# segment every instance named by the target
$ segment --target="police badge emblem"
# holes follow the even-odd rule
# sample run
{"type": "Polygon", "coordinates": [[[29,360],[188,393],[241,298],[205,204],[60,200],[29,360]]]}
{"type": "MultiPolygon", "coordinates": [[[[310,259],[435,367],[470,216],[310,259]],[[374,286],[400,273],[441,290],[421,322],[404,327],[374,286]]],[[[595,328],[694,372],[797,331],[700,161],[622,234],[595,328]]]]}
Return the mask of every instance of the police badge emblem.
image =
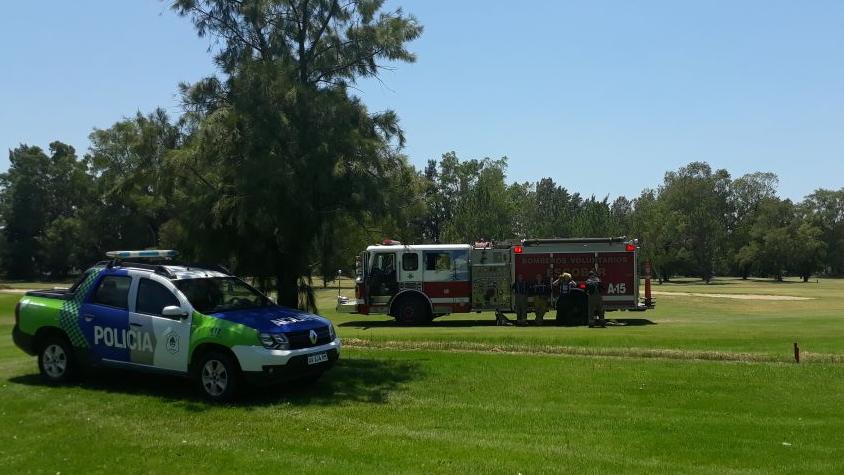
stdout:
{"type": "Polygon", "coordinates": [[[174,354],[179,352],[179,336],[175,333],[170,333],[166,339],[166,347],[168,352],[174,354]]]}

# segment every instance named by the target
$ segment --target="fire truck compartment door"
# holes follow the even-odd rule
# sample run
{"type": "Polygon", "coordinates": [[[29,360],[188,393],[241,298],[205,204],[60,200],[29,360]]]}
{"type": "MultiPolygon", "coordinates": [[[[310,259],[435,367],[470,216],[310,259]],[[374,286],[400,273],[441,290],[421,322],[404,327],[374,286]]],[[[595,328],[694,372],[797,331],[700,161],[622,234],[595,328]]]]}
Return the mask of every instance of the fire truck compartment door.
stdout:
{"type": "Polygon", "coordinates": [[[510,249],[473,249],[472,254],[472,310],[509,310],[511,306],[511,280],[510,249]]]}

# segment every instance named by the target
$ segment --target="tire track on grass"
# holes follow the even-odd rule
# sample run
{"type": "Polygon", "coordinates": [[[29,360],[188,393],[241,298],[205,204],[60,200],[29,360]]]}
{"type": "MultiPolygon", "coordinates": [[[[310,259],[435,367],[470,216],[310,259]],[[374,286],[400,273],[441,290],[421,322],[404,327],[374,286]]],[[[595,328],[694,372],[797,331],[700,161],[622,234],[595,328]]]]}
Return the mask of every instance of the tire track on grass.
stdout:
{"type": "MultiPolygon", "coordinates": [[[[793,362],[793,355],[789,353],[780,355],[775,354],[705,350],[683,350],[675,349],[591,347],[544,345],[503,344],[461,341],[412,341],[390,340],[377,341],[355,338],[343,339],[343,346],[348,348],[423,351],[448,351],[499,354],[552,355],[586,356],[590,357],[643,358],[760,363],[784,363],[793,362]]],[[[815,363],[844,364],[844,355],[835,354],[802,352],[800,362],[815,363]]]]}

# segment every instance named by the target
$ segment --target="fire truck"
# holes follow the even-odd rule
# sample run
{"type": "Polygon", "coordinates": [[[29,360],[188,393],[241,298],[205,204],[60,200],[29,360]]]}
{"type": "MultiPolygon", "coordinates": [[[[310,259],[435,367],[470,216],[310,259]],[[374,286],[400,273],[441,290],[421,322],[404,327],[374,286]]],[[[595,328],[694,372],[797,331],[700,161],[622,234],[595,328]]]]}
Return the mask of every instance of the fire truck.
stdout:
{"type": "MultiPolygon", "coordinates": [[[[356,258],[356,275],[355,298],[338,297],[338,310],[349,313],[391,315],[401,324],[422,324],[445,314],[493,311],[499,314],[514,312],[512,285],[519,274],[529,283],[539,279],[548,283],[563,273],[569,273],[582,289],[590,271],[595,271],[602,281],[601,291],[605,311],[625,310],[642,311],[654,307],[650,294],[650,276],[645,265],[645,296],[641,299],[637,240],[624,237],[599,238],[531,239],[498,243],[407,245],[389,239],[378,245],[370,246],[356,258]]],[[[529,298],[529,311],[533,311],[533,298],[529,298]]]]}

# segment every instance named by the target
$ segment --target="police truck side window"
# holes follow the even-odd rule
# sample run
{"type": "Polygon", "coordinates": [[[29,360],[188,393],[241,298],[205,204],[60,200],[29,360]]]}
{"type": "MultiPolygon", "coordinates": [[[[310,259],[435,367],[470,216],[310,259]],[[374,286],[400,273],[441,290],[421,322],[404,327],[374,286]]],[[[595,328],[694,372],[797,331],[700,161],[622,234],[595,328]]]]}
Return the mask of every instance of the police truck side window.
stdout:
{"type": "Polygon", "coordinates": [[[136,304],[136,312],[146,314],[160,316],[164,307],[171,306],[180,306],[179,301],[172,292],[162,285],[154,281],[147,279],[141,279],[139,283],[136,304]]]}
{"type": "Polygon", "coordinates": [[[418,270],[419,264],[418,255],[414,253],[411,253],[402,255],[402,267],[404,271],[414,271],[418,270]]]}
{"type": "Polygon", "coordinates": [[[129,289],[131,282],[131,277],[127,276],[105,276],[100,282],[96,290],[92,299],[92,303],[128,310],[128,299],[129,289]]]}

